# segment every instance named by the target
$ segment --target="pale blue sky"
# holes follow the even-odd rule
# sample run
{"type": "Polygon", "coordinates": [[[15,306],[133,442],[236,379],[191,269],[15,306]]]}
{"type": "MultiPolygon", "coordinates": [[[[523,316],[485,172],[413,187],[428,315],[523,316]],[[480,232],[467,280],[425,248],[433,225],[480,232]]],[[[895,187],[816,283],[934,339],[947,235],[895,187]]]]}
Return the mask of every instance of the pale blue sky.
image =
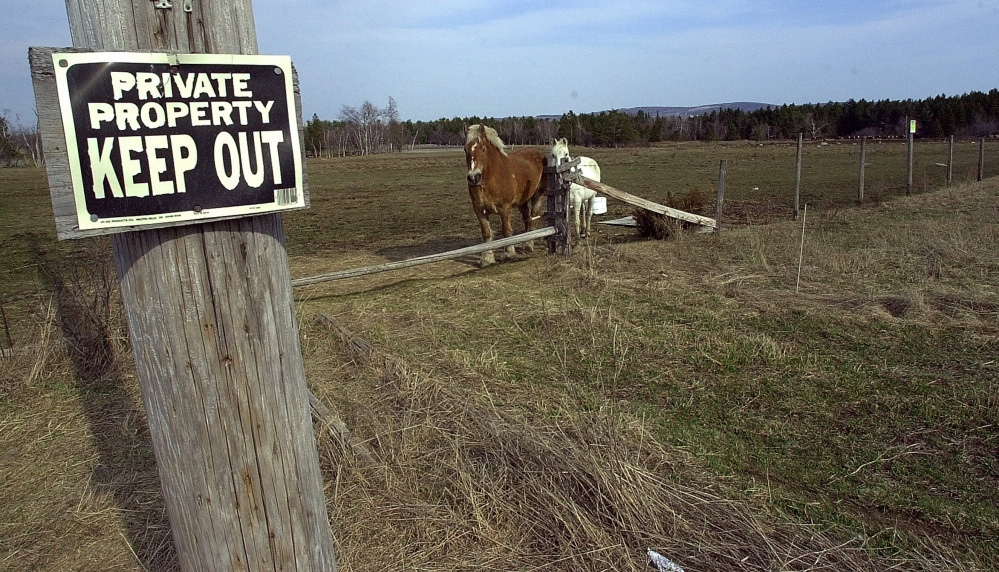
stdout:
{"type": "MultiPolygon", "coordinates": [[[[336,118],[342,105],[359,106],[366,100],[383,107],[394,96],[402,119],[427,120],[444,117],[558,114],[640,106],[690,106],[725,102],[814,103],[852,99],[919,99],[999,88],[999,0],[632,0],[511,0],[255,0],[254,7],[260,53],[290,55],[300,74],[305,117],[336,118]]],[[[0,110],[26,124],[35,121],[26,53],[28,46],[65,46],[70,44],[64,0],[0,0],[0,110]]]]}

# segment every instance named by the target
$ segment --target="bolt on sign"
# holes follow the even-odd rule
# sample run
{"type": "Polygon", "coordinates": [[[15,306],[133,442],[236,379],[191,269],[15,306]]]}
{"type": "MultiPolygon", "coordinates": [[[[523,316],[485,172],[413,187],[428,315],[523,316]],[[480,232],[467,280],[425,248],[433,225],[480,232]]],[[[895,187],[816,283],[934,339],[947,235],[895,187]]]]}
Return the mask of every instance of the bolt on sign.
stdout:
{"type": "Polygon", "coordinates": [[[202,222],[212,218],[253,215],[305,207],[301,154],[290,57],[205,54],[198,55],[112,52],[52,53],[59,104],[66,141],[79,230],[202,222]]]}

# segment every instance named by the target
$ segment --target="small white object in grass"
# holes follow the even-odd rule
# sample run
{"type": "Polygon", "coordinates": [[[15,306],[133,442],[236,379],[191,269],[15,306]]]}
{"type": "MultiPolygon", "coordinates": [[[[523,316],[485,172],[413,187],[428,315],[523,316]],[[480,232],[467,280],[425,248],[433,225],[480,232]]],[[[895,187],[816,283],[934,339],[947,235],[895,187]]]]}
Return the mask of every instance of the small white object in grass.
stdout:
{"type": "Polygon", "coordinates": [[[656,567],[659,572],[684,572],[682,568],[677,564],[664,556],[656,552],[651,549],[647,549],[648,561],[656,567]]]}

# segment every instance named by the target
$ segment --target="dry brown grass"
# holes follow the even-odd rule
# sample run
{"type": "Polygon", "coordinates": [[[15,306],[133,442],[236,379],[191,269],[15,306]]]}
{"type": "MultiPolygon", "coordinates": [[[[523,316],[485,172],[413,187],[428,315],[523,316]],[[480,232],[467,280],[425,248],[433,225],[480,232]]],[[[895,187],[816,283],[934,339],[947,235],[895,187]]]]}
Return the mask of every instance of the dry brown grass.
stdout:
{"type": "Polygon", "coordinates": [[[343,531],[341,553],[355,570],[381,569],[383,555],[427,569],[497,566],[526,571],[553,561],[572,569],[624,569],[641,566],[643,547],[657,548],[689,569],[820,569],[835,559],[839,570],[994,570],[990,554],[975,558],[982,541],[974,523],[989,522],[992,474],[986,459],[994,438],[995,399],[985,397],[995,362],[979,361],[995,344],[997,255],[995,184],[984,187],[964,187],[864,209],[810,212],[801,294],[793,296],[801,222],[737,229],[716,240],[685,237],[681,243],[587,241],[570,260],[530,260],[450,280],[430,269],[370,288],[332,284],[302,293],[303,313],[328,310],[406,360],[362,358],[322,331],[308,330],[310,377],[364,438],[392,452],[371,478],[370,467],[352,467],[336,488],[351,493],[330,505],[336,522],[382,521],[387,506],[408,507],[382,541],[375,530],[343,531]],[[653,424],[637,420],[638,411],[652,411],[653,424]],[[526,537],[524,531],[546,531],[545,541],[526,537]],[[433,526],[403,529],[410,520],[433,526]]]}
{"type": "Polygon", "coordinates": [[[872,558],[859,539],[835,538],[812,526],[781,523],[762,506],[726,500],[686,456],[663,448],[642,423],[608,410],[581,412],[569,405],[542,413],[499,404],[491,382],[458,366],[450,371],[424,372],[384,353],[364,354],[342,337],[306,326],[311,356],[323,353],[323,367],[346,377],[327,398],[339,403],[359,437],[365,437],[378,462],[368,466],[334,439],[320,439],[341,563],[344,570],[382,570],[400,567],[423,570],[644,570],[646,548],[653,547],[690,570],[879,570],[896,563],[872,558]],[[337,396],[361,394],[363,403],[337,396]]]}
{"type": "Polygon", "coordinates": [[[0,362],[0,484],[0,570],[175,570],[176,564],[144,415],[134,374],[114,272],[105,241],[90,241],[80,247],[85,256],[41,267],[51,289],[36,296],[37,309],[26,314],[37,317],[32,327],[21,327],[10,356],[0,362]]]}
{"type": "MultiPolygon", "coordinates": [[[[568,261],[537,256],[480,271],[459,261],[298,292],[307,375],[314,392],[337,411],[372,454],[370,463],[317,423],[329,508],[342,570],[449,569],[562,570],[644,569],[644,548],[657,549],[689,570],[995,570],[996,442],[996,343],[999,318],[997,183],[992,181],[868,207],[810,212],[800,295],[793,293],[801,223],[740,228],[705,241],[684,233],[682,242],[641,241],[607,232],[589,240],[568,261]],[[329,313],[380,349],[368,355],[312,320],[318,312],[329,313]]],[[[40,290],[18,289],[14,352],[0,364],[0,570],[173,570],[175,563],[146,426],[116,302],[95,247],[82,267],[59,267],[40,290]]],[[[322,250],[347,227],[327,228],[323,204],[353,200],[367,208],[372,199],[353,188],[315,198],[309,227],[324,241],[301,245],[292,270],[298,276],[374,262],[401,251],[438,246],[438,228],[409,238],[358,215],[360,228],[333,255],[322,250]],[[363,251],[378,230],[376,254],[363,251]]],[[[366,177],[371,165],[403,177],[388,158],[340,163],[366,177]]],[[[451,214],[437,215],[442,229],[455,227],[451,214]]],[[[476,234],[470,225],[448,242],[476,234]]]]}

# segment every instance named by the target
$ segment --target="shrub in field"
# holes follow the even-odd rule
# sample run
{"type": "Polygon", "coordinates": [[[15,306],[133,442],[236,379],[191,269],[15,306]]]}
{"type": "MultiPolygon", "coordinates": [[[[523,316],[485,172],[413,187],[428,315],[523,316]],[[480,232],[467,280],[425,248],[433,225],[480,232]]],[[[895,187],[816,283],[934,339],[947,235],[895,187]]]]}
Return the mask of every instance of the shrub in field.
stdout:
{"type": "MultiPolygon", "coordinates": [[[[644,237],[660,239],[666,239],[678,236],[679,232],[692,226],[690,223],[673,219],[660,214],[637,208],[633,213],[639,234],[644,237]]],[[[684,193],[668,193],[665,205],[672,208],[694,214],[705,214],[710,205],[708,196],[700,189],[693,187],[684,193]]]]}

